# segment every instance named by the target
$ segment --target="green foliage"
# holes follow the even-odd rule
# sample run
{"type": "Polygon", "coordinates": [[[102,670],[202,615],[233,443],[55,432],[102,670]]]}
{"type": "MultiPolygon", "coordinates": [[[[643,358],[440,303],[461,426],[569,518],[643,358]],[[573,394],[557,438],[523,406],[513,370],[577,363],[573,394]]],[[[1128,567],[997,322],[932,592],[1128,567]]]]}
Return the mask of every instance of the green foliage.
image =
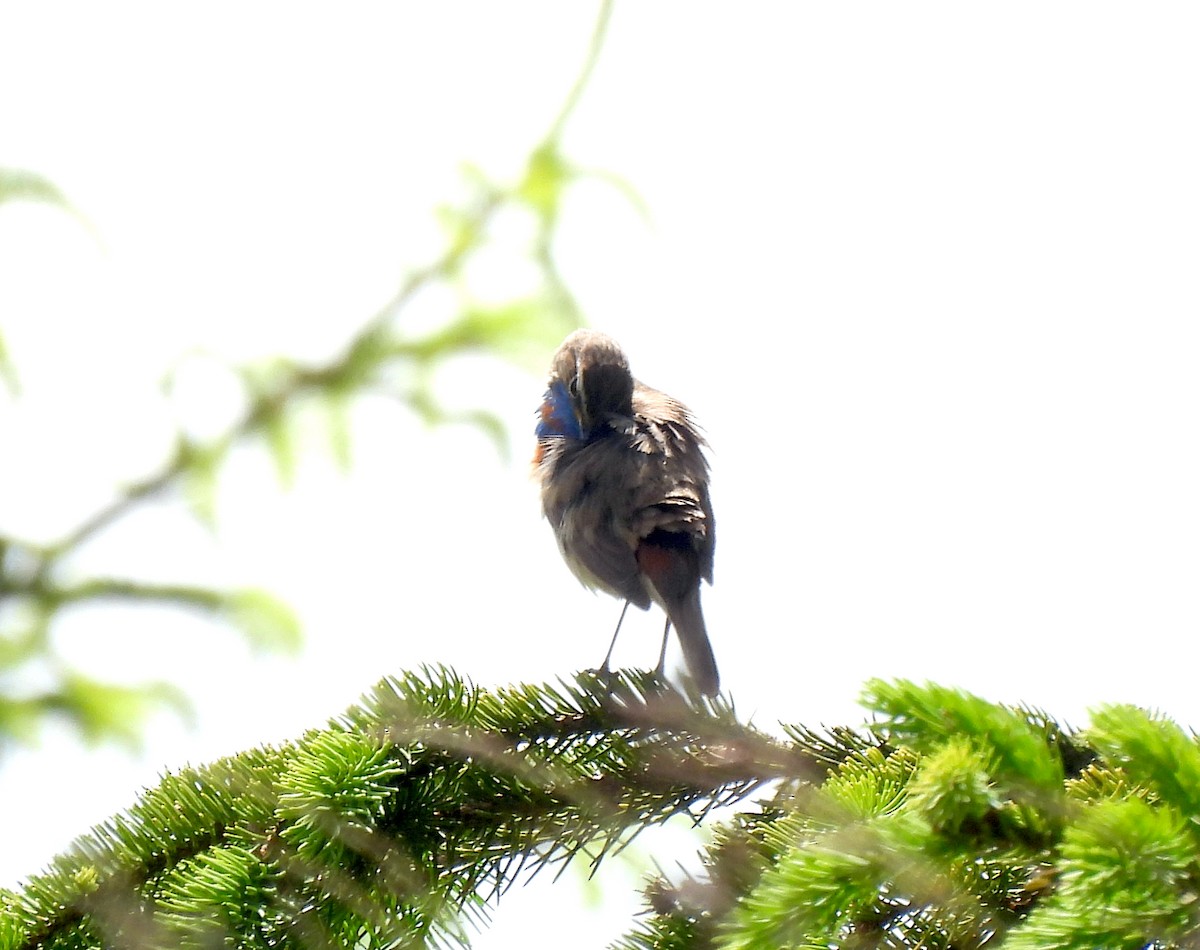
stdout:
{"type": "Polygon", "coordinates": [[[1103,707],[1094,714],[1088,738],[1107,762],[1119,768],[1133,782],[1155,791],[1157,796],[1186,815],[1200,814],[1200,751],[1195,736],[1188,736],[1178,725],[1134,707],[1116,705],[1103,707]]]}
{"type": "Polygon", "coordinates": [[[639,830],[683,812],[702,816],[713,804],[737,802],[763,780],[710,759],[716,740],[767,750],[776,744],[737,722],[728,706],[694,707],[649,675],[618,675],[605,684],[590,675],[562,685],[485,691],[440,668],[387,680],[338,721],[280,749],[263,749],[167,776],[131,809],[96,829],[4,903],[0,924],[4,950],[36,946],[179,946],[372,947],[467,941],[462,916],[481,913],[481,895],[494,895],[525,875],[581,857],[594,864],[628,842],[639,830]]]}
{"type": "Polygon", "coordinates": [[[907,749],[900,749],[885,755],[881,748],[874,747],[848,755],[825,781],[822,791],[836,807],[839,817],[852,816],[855,820],[866,821],[894,813],[903,805],[908,793],[908,784],[919,762],[918,758],[907,749]]]}
{"type": "MultiPolygon", "coordinates": [[[[55,205],[68,211],[72,210],[64,194],[46,178],[26,170],[0,167],[0,205],[19,200],[39,202],[55,205]]],[[[19,392],[19,380],[16,369],[5,343],[3,336],[0,332],[0,382],[13,396],[19,392]]]]}
{"type": "Polygon", "coordinates": [[[920,751],[928,751],[957,736],[986,737],[990,754],[995,755],[994,769],[997,776],[1010,778],[1012,782],[1031,792],[1058,792],[1063,780],[1063,766],[1057,751],[1047,744],[1045,730],[1031,722],[1029,714],[997,706],[962,692],[931,685],[921,687],[906,681],[891,683],[875,680],[868,683],[864,691],[864,703],[882,716],[882,730],[896,741],[908,743],[920,751]]]}
{"type": "Polygon", "coordinates": [[[910,791],[914,799],[914,809],[920,813],[931,829],[944,834],[971,833],[982,827],[990,815],[997,815],[1005,804],[991,777],[995,770],[983,752],[970,740],[963,738],[952,738],[926,758],[910,791]]]}
{"type": "Polygon", "coordinates": [[[0,384],[7,388],[10,393],[15,394],[19,392],[19,379],[2,335],[0,335],[0,384]]]}
{"type": "MultiPolygon", "coordinates": [[[[109,501],[64,536],[50,540],[16,537],[0,525],[0,752],[6,740],[31,738],[49,710],[66,717],[90,738],[132,738],[143,714],[167,695],[161,687],[121,688],[83,678],[70,680],[49,634],[63,605],[85,603],[152,603],[202,611],[247,633],[258,647],[293,648],[301,634],[295,617],[267,593],[144,583],[136,579],[95,577],[68,584],[64,565],[99,533],[119,529],[124,518],[152,500],[180,497],[200,522],[212,526],[218,513],[220,475],[232,448],[246,443],[261,446],[272,460],[282,486],[293,484],[303,459],[301,439],[303,415],[318,410],[332,455],[345,468],[353,457],[351,413],[360,395],[386,393],[430,425],[465,424],[485,433],[506,456],[509,434],[479,392],[479,405],[464,410],[447,408],[435,386],[437,370],[450,361],[475,354],[541,368],[548,353],[582,318],[580,308],[558,272],[554,251],[565,193],[583,176],[561,149],[565,123],[575,109],[602,45],[611,5],[604,2],[583,69],[545,136],[532,148],[524,170],[513,183],[496,181],[474,168],[468,172],[469,194],[460,205],[438,209],[446,229],[445,242],[405,276],[395,295],[374,314],[360,319],[357,331],[342,350],[315,366],[281,354],[256,365],[225,367],[242,385],[246,407],[224,432],[201,443],[180,429],[172,452],[156,472],[116,489],[109,501]],[[475,293],[467,264],[496,250],[492,225],[500,215],[533,216],[535,239],[523,250],[538,278],[512,299],[492,300],[475,293]],[[432,329],[414,333],[404,320],[411,300],[434,287],[449,288],[446,298],[457,302],[432,329]],[[35,694],[24,694],[18,686],[34,668],[51,671],[53,681],[35,694]],[[106,714],[106,702],[118,699],[126,717],[106,714]]],[[[66,205],[61,193],[46,180],[32,173],[0,170],[0,200],[30,199],[66,205]]],[[[15,392],[15,370],[0,337],[0,374],[15,392]]],[[[173,379],[167,374],[165,395],[169,398],[173,379]]]]}
{"type": "Polygon", "coordinates": [[[267,651],[286,651],[299,649],[301,639],[300,623],[293,610],[284,602],[267,591],[259,589],[246,588],[229,592],[223,599],[223,609],[227,612],[230,622],[244,633],[252,645],[267,651]]]}
{"type": "Polygon", "coordinates": [[[869,730],[788,728],[780,741],[742,724],[727,702],[687,699],[649,674],[583,674],[559,684],[480,689],[445,668],[388,678],[341,718],[292,742],[167,776],[127,812],[98,827],[16,894],[0,895],[0,950],[34,947],[169,946],[376,947],[469,944],[469,924],[485,920],[489,900],[544,868],[596,867],[647,828],[681,813],[713,827],[697,871],[657,876],[645,889],[650,911],[618,948],[1027,948],[1172,950],[1197,945],[1200,850],[1186,774],[1196,743],[1171,723],[1129,707],[1105,707],[1082,736],[1066,732],[1041,713],[1005,708],[958,691],[908,683],[870,684],[880,721],[869,730]],[[1048,756],[1066,776],[1052,793],[1044,784],[1048,756]],[[752,807],[732,810],[755,792],[766,796],[752,807]],[[1041,736],[1046,756],[1034,753],[1028,737],[1041,736]]]}
{"type": "Polygon", "coordinates": [[[929,685],[872,681],[864,692],[878,719],[867,733],[821,736],[793,726],[785,731],[796,745],[830,768],[824,780],[784,780],[757,815],[741,815],[716,834],[716,844],[702,855],[704,884],[656,879],[646,892],[655,913],[618,946],[626,950],[653,948],[955,948],[984,947],[1165,950],[1197,945],[1200,847],[1194,830],[1200,821],[1191,774],[1197,743],[1175,725],[1127,706],[1098,710],[1090,731],[1071,734],[1041,712],[999,706],[960,691],[929,685]]]}
{"type": "Polygon", "coordinates": [[[0,168],[0,204],[11,201],[22,200],[41,202],[69,208],[69,204],[60,189],[44,177],[23,169],[0,168]]]}
{"type": "Polygon", "coordinates": [[[137,686],[125,686],[102,682],[69,669],[62,674],[62,689],[53,699],[52,710],[79,724],[83,737],[92,743],[113,739],[119,740],[129,747],[137,747],[143,722],[157,708],[164,705],[172,707],[183,716],[189,709],[186,699],[180,691],[167,683],[154,683],[137,686]]]}
{"type": "Polygon", "coordinates": [[[1062,870],[1055,893],[1031,914],[1028,925],[1012,935],[1006,946],[1020,950],[1039,948],[1130,948],[1179,946],[1177,941],[1196,928],[1195,877],[1197,870],[1197,850],[1181,816],[1168,807],[1156,807],[1136,798],[1125,801],[1107,801],[1086,809],[1065,833],[1061,848],[1062,870]]]}

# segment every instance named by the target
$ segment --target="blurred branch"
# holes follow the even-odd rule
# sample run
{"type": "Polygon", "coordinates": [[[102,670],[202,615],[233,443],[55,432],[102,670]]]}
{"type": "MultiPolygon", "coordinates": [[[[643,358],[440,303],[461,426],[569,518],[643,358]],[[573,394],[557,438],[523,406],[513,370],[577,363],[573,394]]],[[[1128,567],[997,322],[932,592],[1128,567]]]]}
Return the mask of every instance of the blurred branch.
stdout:
{"type": "MultiPolygon", "coordinates": [[[[173,450],[158,470],[121,488],[110,500],[60,538],[47,544],[0,534],[0,642],[37,643],[36,651],[7,651],[21,660],[0,665],[0,676],[13,677],[15,668],[50,649],[45,631],[57,610],[67,604],[116,601],[196,608],[246,623],[244,592],[219,591],[191,585],[157,585],[107,578],[68,583],[61,578],[75,551],[149,501],[178,492],[202,521],[213,518],[216,475],[233,446],[258,439],[269,449],[283,482],[290,481],[295,455],[288,418],[312,400],[330,407],[332,449],[343,462],[349,457],[349,435],[344,420],[345,402],[358,394],[381,391],[392,395],[429,424],[466,423],[486,432],[503,452],[507,447],[503,424],[486,409],[446,410],[432,388],[433,371],[444,362],[469,352],[505,358],[546,351],[581,321],[580,309],[558,270],[554,250],[562,193],[579,175],[562,159],[559,140],[566,122],[576,108],[601,50],[612,6],[602,2],[584,65],[546,136],[530,155],[523,177],[515,184],[495,183],[477,172],[470,176],[472,192],[462,207],[441,210],[448,234],[443,248],[426,264],[410,271],[395,293],[334,357],[314,367],[279,356],[267,366],[231,367],[247,393],[246,409],[221,436],[201,443],[178,431],[173,450]],[[516,300],[492,304],[473,301],[463,264],[490,246],[489,227],[499,213],[511,210],[535,216],[537,236],[528,251],[540,275],[540,286],[516,300]],[[416,337],[406,332],[401,319],[413,297],[433,284],[451,285],[466,303],[439,328],[416,337]]],[[[52,199],[58,192],[35,176],[10,181],[12,189],[52,199]]],[[[286,611],[277,604],[265,613],[276,616],[266,627],[286,631],[267,642],[288,642],[286,611]]],[[[264,610],[251,611],[250,630],[260,625],[264,610]]]]}
{"type": "Polygon", "coordinates": [[[47,179],[35,173],[22,169],[0,168],[0,204],[10,201],[25,200],[53,204],[68,210],[71,206],[60,189],[47,179]]]}
{"type": "Polygon", "coordinates": [[[602,0],[583,66],[549,131],[546,140],[556,140],[560,138],[567,121],[575,110],[591,77],[605,42],[613,8],[613,0],[602,0]]]}

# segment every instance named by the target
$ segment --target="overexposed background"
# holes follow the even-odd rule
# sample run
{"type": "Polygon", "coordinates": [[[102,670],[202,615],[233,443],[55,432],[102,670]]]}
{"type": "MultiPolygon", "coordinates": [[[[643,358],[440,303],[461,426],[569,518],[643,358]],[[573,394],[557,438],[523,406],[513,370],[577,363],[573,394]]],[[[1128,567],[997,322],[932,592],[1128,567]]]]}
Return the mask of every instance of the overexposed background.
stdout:
{"type": "MultiPolygon", "coordinates": [[[[623,175],[644,197],[650,221],[603,183],[581,187],[566,206],[559,262],[591,321],[623,342],[638,377],[688,402],[710,434],[719,538],[716,579],[704,600],[725,687],[754,721],[858,722],[857,689],[868,676],[910,676],[1040,705],[1081,726],[1091,704],[1130,700],[1200,724],[1193,657],[1200,625],[1200,284],[1199,14],[1191,4],[627,4],[618,4],[601,61],[564,141],[575,162],[623,175]]],[[[510,178],[553,118],[584,57],[595,7],[547,1],[506,4],[296,4],[4,3],[0,47],[0,165],[34,169],[62,188],[95,230],[52,208],[23,204],[0,208],[0,325],[25,383],[23,402],[0,415],[0,520],[14,533],[52,538],[104,501],[108,485],[149,472],[162,456],[174,412],[201,428],[234,411],[202,360],[173,408],[159,397],[159,376],[181,353],[201,347],[239,361],[280,351],[318,360],[350,335],[439,244],[434,206],[461,194],[461,160],[510,178]]],[[[540,377],[467,365],[442,377],[449,398],[499,413],[515,434],[511,464],[472,429],[432,431],[384,404],[366,403],[354,414],[355,469],[347,476],[315,448],[284,493],[264,453],[239,452],[224,477],[215,539],[170,507],[144,512],[93,544],[104,570],[268,586],[299,609],[308,641],[299,658],[260,660],[234,634],[173,613],[131,610],[64,623],[57,636],[78,663],[113,676],[176,676],[197,702],[198,722],[156,721],[141,755],[85,747],[54,730],[0,770],[0,886],[13,884],[167,768],[290,736],[337,713],[386,673],[440,661],[483,683],[548,680],[600,661],[619,606],[582,590],[560,562],[526,469],[540,377]]],[[[626,929],[637,904],[633,871],[619,871],[598,907],[570,880],[508,895],[478,947],[601,947],[626,929]],[[551,909],[559,924],[527,929],[551,909]]],[[[661,618],[629,617],[617,661],[653,664],[661,618]]],[[[514,277],[501,268],[480,277],[502,295],[514,277]]],[[[435,319],[436,299],[412,316],[435,319]]]]}

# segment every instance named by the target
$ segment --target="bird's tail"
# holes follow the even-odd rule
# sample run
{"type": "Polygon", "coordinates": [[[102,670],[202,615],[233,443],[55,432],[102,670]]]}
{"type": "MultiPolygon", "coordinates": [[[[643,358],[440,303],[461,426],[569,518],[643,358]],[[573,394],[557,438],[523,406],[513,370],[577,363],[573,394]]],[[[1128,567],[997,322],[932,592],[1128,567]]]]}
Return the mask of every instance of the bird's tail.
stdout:
{"type": "Polygon", "coordinates": [[[716,696],[719,686],[719,676],[715,659],[707,633],[701,608],[699,588],[697,584],[683,600],[670,603],[667,609],[668,615],[678,634],[686,666],[691,677],[705,696],[716,696]]]}

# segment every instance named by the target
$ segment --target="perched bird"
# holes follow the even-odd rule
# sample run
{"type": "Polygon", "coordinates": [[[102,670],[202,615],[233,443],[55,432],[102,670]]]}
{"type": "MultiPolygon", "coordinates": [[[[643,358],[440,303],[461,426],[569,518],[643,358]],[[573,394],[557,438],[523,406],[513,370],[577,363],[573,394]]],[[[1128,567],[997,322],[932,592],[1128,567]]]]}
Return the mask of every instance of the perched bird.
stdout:
{"type": "Polygon", "coordinates": [[[719,676],[699,603],[701,579],[713,582],[714,522],[708,490],[708,464],[701,450],[706,444],[684,404],[633,379],[623,350],[608,335],[579,329],[567,337],[554,356],[536,431],[538,443],[533,466],[541,485],[542,506],[568,567],[585,586],[605,591],[626,601],[602,668],[607,669],[619,628],[630,603],[647,610],[653,601],[663,608],[667,616],[658,668],[662,674],[669,628],[677,630],[688,672],[704,695],[716,695],[719,676]]]}

